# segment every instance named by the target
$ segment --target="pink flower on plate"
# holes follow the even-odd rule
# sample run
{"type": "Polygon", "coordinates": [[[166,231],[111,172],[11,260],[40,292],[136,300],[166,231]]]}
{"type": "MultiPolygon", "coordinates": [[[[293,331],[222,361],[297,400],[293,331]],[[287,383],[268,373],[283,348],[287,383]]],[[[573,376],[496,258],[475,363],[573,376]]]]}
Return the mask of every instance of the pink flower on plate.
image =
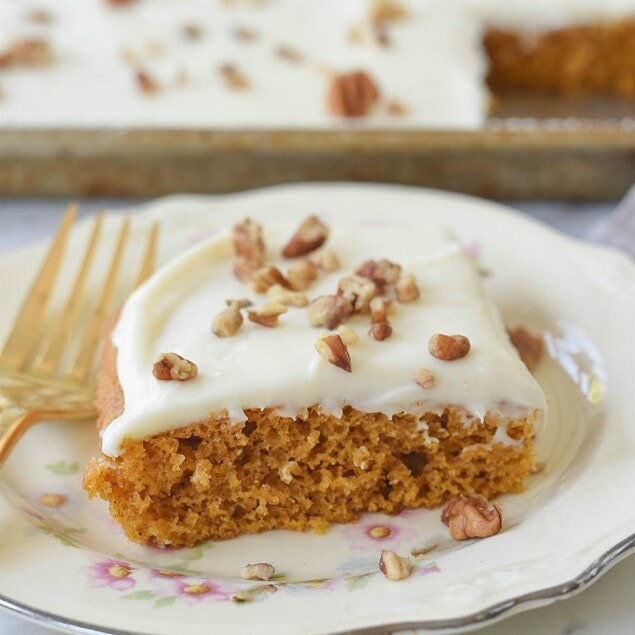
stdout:
{"type": "Polygon", "coordinates": [[[417,538],[418,533],[416,529],[412,527],[406,527],[380,519],[377,521],[372,521],[368,520],[358,524],[348,525],[343,528],[343,533],[348,540],[352,548],[358,550],[366,550],[387,549],[396,550],[405,545],[409,545],[413,540],[417,538]]]}
{"type": "Polygon", "coordinates": [[[95,588],[104,587],[108,586],[120,591],[125,591],[134,587],[136,582],[132,576],[134,568],[129,564],[123,561],[112,559],[106,559],[84,568],[89,578],[89,586],[95,588]]]}
{"type": "Polygon", "coordinates": [[[206,579],[193,580],[189,579],[173,578],[175,585],[175,594],[190,604],[197,604],[205,599],[211,599],[217,601],[227,601],[231,599],[234,591],[216,582],[206,579]]]}

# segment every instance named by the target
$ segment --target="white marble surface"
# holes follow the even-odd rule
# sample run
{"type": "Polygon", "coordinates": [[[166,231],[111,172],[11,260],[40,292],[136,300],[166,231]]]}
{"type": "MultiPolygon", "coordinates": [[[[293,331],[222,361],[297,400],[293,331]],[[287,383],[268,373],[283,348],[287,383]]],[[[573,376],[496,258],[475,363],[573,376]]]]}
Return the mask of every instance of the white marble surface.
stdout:
{"type": "MultiPolygon", "coordinates": [[[[510,633],[522,633],[526,635],[562,635],[576,633],[587,635],[631,635],[635,630],[635,558],[631,555],[613,567],[594,583],[573,597],[505,619],[497,624],[474,631],[479,635],[502,635],[510,633]]],[[[25,242],[46,237],[54,231],[65,205],[64,201],[33,199],[0,199],[0,253],[25,242]]],[[[513,206],[570,235],[583,239],[596,235],[598,228],[606,222],[615,204],[514,203],[513,206]]],[[[0,612],[0,635],[46,635],[52,633],[48,628],[28,622],[10,613],[0,612]]],[[[81,202],[80,208],[85,215],[98,210],[129,206],[140,201],[102,199],[81,202]]]]}

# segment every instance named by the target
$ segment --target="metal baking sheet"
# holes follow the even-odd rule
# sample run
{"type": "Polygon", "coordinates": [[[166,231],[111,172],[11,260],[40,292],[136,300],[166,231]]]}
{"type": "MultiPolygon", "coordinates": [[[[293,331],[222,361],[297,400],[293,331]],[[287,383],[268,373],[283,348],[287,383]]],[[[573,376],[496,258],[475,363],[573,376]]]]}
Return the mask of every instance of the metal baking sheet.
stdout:
{"type": "Polygon", "coordinates": [[[427,186],[496,198],[521,199],[618,199],[635,181],[635,101],[600,98],[561,98],[506,95],[495,99],[495,114],[481,131],[441,131],[395,128],[381,130],[339,127],[327,130],[181,130],[137,129],[81,130],[13,129],[0,127],[0,195],[87,196],[155,196],[178,192],[227,192],[293,181],[377,181],[427,186]]]}

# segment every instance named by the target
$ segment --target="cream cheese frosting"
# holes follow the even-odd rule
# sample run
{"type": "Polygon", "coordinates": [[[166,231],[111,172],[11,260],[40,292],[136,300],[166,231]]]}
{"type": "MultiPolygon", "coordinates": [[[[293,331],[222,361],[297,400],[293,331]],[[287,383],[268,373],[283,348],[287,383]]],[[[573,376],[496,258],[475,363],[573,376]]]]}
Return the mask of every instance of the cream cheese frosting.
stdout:
{"type": "MultiPolygon", "coordinates": [[[[310,326],[306,308],[292,308],[280,317],[279,327],[271,329],[246,321],[234,336],[221,339],[211,332],[211,319],[225,307],[226,299],[250,297],[257,307],[266,300],[232,275],[233,250],[229,226],[163,267],[127,301],[112,338],[118,350],[117,369],[125,400],[125,411],[103,431],[102,448],[105,454],[116,457],[125,438],[141,438],[205,419],[211,414],[227,413],[233,421],[245,420],[243,409],[273,407],[282,415],[293,416],[307,406],[320,403],[324,411],[338,415],[346,404],[368,412],[382,412],[389,416],[401,412],[421,413],[451,404],[465,409],[469,416],[483,417],[489,410],[505,416],[523,416],[532,409],[546,410],[543,394],[509,342],[497,310],[484,294],[475,264],[446,228],[418,221],[413,228],[394,220],[368,222],[360,212],[333,218],[327,246],[337,254],[342,264],[339,272],[323,273],[307,292],[309,298],[336,292],[338,280],[368,259],[386,258],[401,265],[404,273],[415,274],[421,293],[418,301],[394,304],[390,319],[394,335],[381,342],[368,336],[369,315],[352,316],[346,323],[359,334],[359,341],[350,347],[352,372],[348,373],[324,360],[313,348],[321,330],[310,326]],[[198,364],[198,377],[184,382],[156,380],[151,367],[159,354],[172,351],[198,364]],[[471,350],[466,357],[450,362],[438,360],[428,353],[428,340],[433,333],[461,334],[470,338],[471,350]],[[424,390],[414,380],[417,370],[424,367],[436,374],[435,387],[424,390]]],[[[293,262],[280,256],[280,252],[303,218],[288,214],[263,221],[268,261],[283,271],[293,262]]],[[[507,440],[502,429],[496,438],[507,440]]]]}
{"type": "Polygon", "coordinates": [[[283,0],[222,2],[218,0],[143,0],[116,8],[100,0],[25,0],[18,2],[0,2],[0,52],[21,38],[44,38],[50,42],[55,60],[45,67],[6,69],[0,73],[0,125],[7,127],[68,127],[239,128],[306,128],[410,126],[468,129],[481,128],[488,114],[489,95],[484,81],[487,63],[481,45],[483,32],[489,25],[517,27],[531,30],[635,16],[635,0],[419,0],[398,0],[409,16],[390,25],[391,46],[378,45],[369,20],[370,0],[283,0]],[[406,114],[395,118],[385,106],[360,122],[341,121],[327,114],[324,97],[332,74],[361,68],[375,79],[385,100],[395,100],[406,107],[406,114]],[[234,64],[250,86],[243,90],[229,90],[217,70],[224,64],[234,64]],[[160,88],[156,93],[144,94],[135,83],[135,72],[142,68],[160,88]],[[28,20],[31,10],[48,11],[53,18],[49,25],[28,20]],[[301,54],[301,63],[282,59],[275,51],[282,46],[301,54]],[[185,37],[186,26],[195,25],[200,31],[199,37],[185,37]]]}

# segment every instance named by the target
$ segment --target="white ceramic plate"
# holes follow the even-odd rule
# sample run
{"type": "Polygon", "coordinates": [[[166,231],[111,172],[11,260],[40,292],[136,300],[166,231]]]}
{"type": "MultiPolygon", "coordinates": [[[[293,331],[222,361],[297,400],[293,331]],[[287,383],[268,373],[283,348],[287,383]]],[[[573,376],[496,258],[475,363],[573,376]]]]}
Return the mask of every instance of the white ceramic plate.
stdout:
{"type": "MultiPolygon", "coordinates": [[[[488,540],[457,543],[450,541],[437,511],[406,512],[397,517],[365,516],[359,524],[335,527],[325,535],[272,532],[178,551],[144,548],[127,542],[100,502],[88,502],[81,488],[81,468],[99,446],[91,423],[49,423],[29,431],[0,474],[0,605],[55,627],[83,633],[125,633],[163,635],[254,632],[283,634],[397,630],[414,627],[455,632],[548,602],[578,590],[635,546],[635,424],[633,325],[635,321],[635,267],[629,259],[605,248],[580,244],[498,205],[453,194],[379,185],[297,185],[219,197],[170,197],[139,209],[133,221],[137,230],[158,218],[163,226],[160,255],[163,261],[224,225],[247,216],[270,218],[282,213],[320,214],[335,228],[337,214],[355,214],[371,222],[400,222],[406,231],[416,231],[417,218],[430,217],[453,228],[487,273],[486,284],[509,324],[522,323],[544,333],[549,352],[535,373],[549,401],[549,429],[537,439],[537,452],[547,469],[529,479],[526,493],[500,498],[506,520],[504,531],[488,540]],[[432,550],[418,559],[414,576],[401,582],[387,582],[377,569],[379,551],[385,547],[403,553],[427,545],[432,550]],[[238,577],[243,564],[255,561],[273,562],[279,574],[268,584],[246,583],[238,577]],[[373,537],[375,526],[387,528],[388,537],[373,537]]],[[[0,283],[0,339],[4,336],[44,247],[33,246],[2,256],[0,283]]],[[[73,240],[82,245],[89,227],[82,225],[73,240]]],[[[107,220],[114,229],[121,219],[113,214],[107,220]]]]}

